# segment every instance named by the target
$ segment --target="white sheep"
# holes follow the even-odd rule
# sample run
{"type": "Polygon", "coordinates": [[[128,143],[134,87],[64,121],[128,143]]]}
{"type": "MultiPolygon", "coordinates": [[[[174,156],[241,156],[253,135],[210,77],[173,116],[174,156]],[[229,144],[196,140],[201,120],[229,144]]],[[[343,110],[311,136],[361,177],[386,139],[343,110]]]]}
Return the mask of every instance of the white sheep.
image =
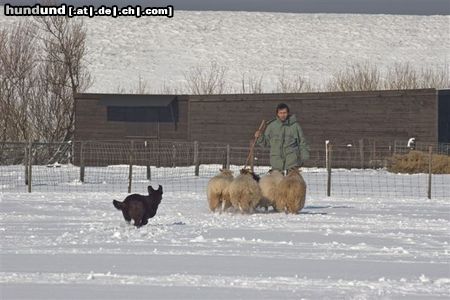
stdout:
{"type": "Polygon", "coordinates": [[[257,206],[264,207],[267,212],[269,206],[272,206],[277,211],[275,199],[278,192],[278,185],[284,177],[281,172],[277,170],[271,170],[268,174],[262,177],[259,182],[260,190],[261,188],[262,198],[257,206]]]}
{"type": "Polygon", "coordinates": [[[284,211],[290,213],[296,214],[303,208],[305,204],[306,190],[306,184],[301,174],[299,169],[296,168],[289,170],[288,175],[282,179],[278,185],[278,190],[276,198],[276,209],[279,211],[284,211]]]}
{"type": "Polygon", "coordinates": [[[209,180],[207,187],[207,197],[210,210],[214,212],[218,209],[223,211],[231,206],[230,198],[228,190],[229,185],[233,180],[233,174],[231,170],[225,169],[220,169],[220,173],[215,176],[209,180]]]}
{"type": "Polygon", "coordinates": [[[251,213],[260,201],[261,197],[261,192],[260,188],[258,184],[259,176],[256,175],[249,170],[245,169],[241,169],[240,173],[231,183],[228,189],[230,195],[230,199],[232,204],[235,209],[239,209],[243,213],[251,213]]]}

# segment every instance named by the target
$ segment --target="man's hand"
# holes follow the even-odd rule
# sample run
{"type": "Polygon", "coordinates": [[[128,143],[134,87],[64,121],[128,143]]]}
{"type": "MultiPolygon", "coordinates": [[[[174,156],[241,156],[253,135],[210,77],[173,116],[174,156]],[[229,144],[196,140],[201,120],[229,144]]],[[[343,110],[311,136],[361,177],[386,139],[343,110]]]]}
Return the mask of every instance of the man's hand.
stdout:
{"type": "Polygon", "coordinates": [[[257,140],[261,135],[261,131],[257,130],[255,133],[255,135],[254,135],[257,140]]]}

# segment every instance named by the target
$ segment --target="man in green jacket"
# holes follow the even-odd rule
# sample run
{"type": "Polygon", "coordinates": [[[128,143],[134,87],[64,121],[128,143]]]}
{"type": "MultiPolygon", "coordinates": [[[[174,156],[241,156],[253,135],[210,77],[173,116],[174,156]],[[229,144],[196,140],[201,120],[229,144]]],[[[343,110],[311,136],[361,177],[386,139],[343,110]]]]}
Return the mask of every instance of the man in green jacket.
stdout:
{"type": "Polygon", "coordinates": [[[255,138],[257,138],[257,144],[261,145],[265,147],[270,147],[270,162],[272,169],[281,171],[288,170],[294,167],[301,167],[306,160],[309,159],[309,147],[304,136],[301,128],[294,115],[289,115],[289,108],[285,103],[281,103],[277,106],[276,113],[276,118],[268,122],[264,132],[256,131],[255,134],[255,138]]]}

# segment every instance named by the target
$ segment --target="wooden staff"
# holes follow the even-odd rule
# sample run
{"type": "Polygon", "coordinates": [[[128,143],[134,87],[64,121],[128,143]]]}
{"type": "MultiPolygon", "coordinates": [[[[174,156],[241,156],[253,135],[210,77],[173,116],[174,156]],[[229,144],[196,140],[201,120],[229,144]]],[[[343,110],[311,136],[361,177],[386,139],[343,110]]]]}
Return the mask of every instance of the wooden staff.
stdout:
{"type": "MultiPolygon", "coordinates": [[[[253,156],[254,150],[254,148],[256,144],[257,139],[255,136],[250,146],[249,153],[245,163],[244,169],[247,168],[248,165],[250,160],[253,156]]],[[[262,121],[258,129],[258,130],[262,135],[265,128],[266,124],[265,120],[262,120],[262,121]]],[[[253,165],[253,161],[252,160],[251,165],[253,165]]]]}

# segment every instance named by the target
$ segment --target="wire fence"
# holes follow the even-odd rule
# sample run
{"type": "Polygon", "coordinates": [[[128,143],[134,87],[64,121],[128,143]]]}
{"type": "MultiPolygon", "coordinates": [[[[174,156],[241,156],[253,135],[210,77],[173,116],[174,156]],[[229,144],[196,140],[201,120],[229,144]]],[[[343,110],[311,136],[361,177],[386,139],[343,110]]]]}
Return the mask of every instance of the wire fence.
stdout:
{"type": "MultiPolygon", "coordinates": [[[[162,141],[87,141],[72,143],[0,143],[0,192],[135,192],[144,193],[148,185],[163,185],[166,191],[203,193],[210,178],[218,173],[219,168],[229,167],[236,176],[248,158],[248,148],[209,143],[162,141]]],[[[327,148],[311,149],[311,158],[301,171],[308,186],[308,197],[326,196],[353,197],[437,198],[450,200],[450,174],[433,174],[426,172],[414,174],[401,174],[388,171],[393,155],[407,153],[412,150],[405,147],[366,145],[362,147],[351,145],[332,145],[327,157],[327,148]]],[[[257,174],[264,175],[269,169],[270,154],[268,149],[256,148],[252,161],[257,174]]],[[[446,149],[441,146],[435,149],[446,149]]]]}

